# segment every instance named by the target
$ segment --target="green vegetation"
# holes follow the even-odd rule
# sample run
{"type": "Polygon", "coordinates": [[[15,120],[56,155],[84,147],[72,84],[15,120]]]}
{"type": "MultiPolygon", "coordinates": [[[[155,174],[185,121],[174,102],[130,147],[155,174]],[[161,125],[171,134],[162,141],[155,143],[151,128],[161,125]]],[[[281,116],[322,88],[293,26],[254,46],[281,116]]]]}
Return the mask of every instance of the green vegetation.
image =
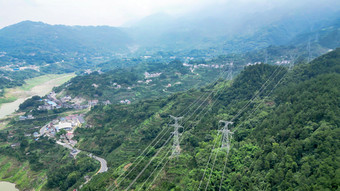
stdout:
{"type": "MultiPolygon", "coordinates": [[[[158,178],[151,186],[153,190],[196,190],[199,185],[207,164],[208,159],[215,142],[220,140],[218,121],[222,119],[229,120],[237,114],[274,71],[278,71],[267,88],[236,119],[231,129],[234,133],[231,151],[227,157],[225,150],[216,148],[212,151],[216,156],[216,162],[213,169],[213,157],[208,166],[206,175],[201,188],[204,189],[212,168],[211,178],[207,190],[218,190],[224,169],[224,161],[227,160],[222,186],[223,190],[338,190],[340,185],[339,174],[340,122],[338,118],[340,114],[340,89],[340,75],[339,60],[340,48],[307,64],[299,64],[285,75],[286,69],[262,64],[248,67],[236,78],[230,86],[221,82],[200,89],[177,94],[167,98],[141,102],[127,106],[112,105],[96,107],[90,112],[87,118],[88,122],[93,127],[76,129],[80,143],[80,147],[91,152],[95,152],[108,160],[111,170],[94,178],[83,190],[103,190],[113,183],[124,170],[125,166],[133,161],[157,135],[163,129],[170,129],[167,125],[169,121],[168,114],[177,115],[200,95],[206,91],[222,92],[221,97],[214,93],[214,97],[208,100],[219,98],[217,102],[206,115],[200,115],[201,120],[190,118],[182,125],[186,128],[182,135],[181,154],[177,159],[173,159],[167,164],[158,178]],[[280,82],[273,92],[271,91],[283,76],[284,80],[280,82]]],[[[121,191],[126,188],[144,167],[156,152],[161,151],[131,189],[147,189],[155,176],[150,174],[171,148],[171,143],[161,150],[162,145],[170,134],[168,130],[165,137],[148,152],[144,159],[127,177],[120,186],[121,191]],[[144,180],[146,184],[142,187],[144,180]]],[[[193,109],[187,113],[194,113],[193,109]]]]}
{"type": "Polygon", "coordinates": [[[93,175],[93,173],[87,174],[90,172],[94,172],[97,168],[98,164],[92,159],[84,155],[80,154],[77,160],[72,160],[66,163],[65,163],[61,166],[57,166],[50,170],[48,174],[47,173],[48,178],[47,183],[47,188],[58,188],[61,190],[71,190],[68,188],[78,188],[81,184],[82,182],[78,180],[83,180],[84,175],[93,175]]]}
{"type": "Polygon", "coordinates": [[[7,103],[15,101],[17,98],[16,98],[12,96],[12,97],[5,98],[4,96],[4,98],[0,98],[0,106],[5,103],[7,103]]]}
{"type": "MultiPolygon", "coordinates": [[[[165,136],[147,151],[145,157],[128,175],[119,186],[119,190],[125,189],[143,169],[157,152],[158,154],[131,188],[144,190],[151,186],[152,190],[197,190],[202,179],[203,189],[209,179],[207,190],[218,190],[224,172],[222,188],[228,190],[337,190],[339,186],[338,178],[339,162],[337,152],[340,148],[339,139],[339,99],[340,73],[339,60],[340,48],[309,63],[299,63],[291,72],[286,67],[263,64],[248,66],[232,81],[222,79],[198,89],[193,88],[188,91],[176,93],[166,97],[156,94],[154,99],[152,94],[129,105],[113,104],[95,106],[87,115],[85,125],[75,131],[79,149],[101,156],[107,160],[109,168],[108,172],[96,175],[82,190],[106,190],[124,171],[133,169],[131,164],[161,131],[165,136]],[[183,123],[184,129],[181,142],[181,154],[178,158],[171,159],[153,183],[156,174],[151,174],[163,159],[168,159],[171,144],[163,145],[171,134],[172,129],[169,115],[185,115],[183,123]],[[219,120],[230,120],[237,116],[231,129],[234,133],[230,152],[227,157],[225,149],[220,149],[218,144],[214,149],[214,144],[221,140],[219,120]],[[241,110],[257,92],[259,96],[251,102],[246,109],[241,110]],[[268,86],[262,91],[258,90],[268,81],[268,86]],[[224,162],[227,158],[227,163],[224,171],[224,162]],[[211,151],[213,156],[208,164],[211,151]]],[[[69,157],[69,151],[56,145],[52,139],[42,138],[36,141],[23,135],[37,131],[39,127],[64,114],[65,110],[35,112],[36,120],[17,121],[13,119],[4,130],[0,131],[0,152],[3,156],[14,158],[31,169],[32,172],[47,177],[43,183],[37,184],[42,190],[56,189],[63,190],[71,190],[78,187],[85,181],[84,176],[92,176],[100,165],[82,153],[75,159],[69,157]],[[21,143],[13,148],[12,143],[21,143]]],[[[145,66],[140,66],[144,69],[118,69],[101,74],[98,73],[77,77],[57,89],[66,91],[89,98],[94,94],[100,95],[104,99],[109,99],[108,93],[92,85],[94,81],[105,87],[110,87],[115,83],[131,87],[135,81],[143,78],[143,73],[136,71],[145,71],[145,66]]],[[[155,84],[169,83],[172,79],[184,81],[191,72],[177,61],[161,66],[166,68],[155,84]]],[[[27,110],[34,108],[36,101],[41,97],[34,97],[21,106],[27,110]]],[[[157,65],[150,64],[147,71],[154,74],[160,70],[157,65]]],[[[23,177],[22,188],[32,188],[23,177]]],[[[8,169],[11,164],[5,161],[2,169],[8,169]]],[[[144,95],[144,91],[136,91],[135,94],[144,95]]],[[[115,95],[119,95],[119,90],[113,88],[115,95]]],[[[208,75],[209,71],[200,75],[208,75]]]]}
{"type": "Polygon", "coordinates": [[[39,75],[40,74],[36,71],[32,70],[27,70],[15,72],[7,72],[0,70],[0,97],[4,96],[6,87],[7,88],[10,88],[23,85],[24,83],[25,85],[25,79],[32,78],[33,78],[39,75]]]}
{"type": "MultiPolygon", "coordinates": [[[[32,89],[34,87],[38,85],[40,85],[47,82],[51,80],[57,80],[62,82],[60,83],[63,83],[71,79],[74,75],[65,74],[61,75],[55,74],[48,74],[50,75],[45,75],[33,78],[32,78],[25,80],[25,85],[19,88],[27,91],[32,89]]],[[[55,81],[52,83],[56,83],[55,81]]]]}
{"type": "Polygon", "coordinates": [[[41,190],[41,187],[47,182],[44,180],[46,177],[46,173],[44,172],[35,172],[31,170],[30,170],[28,162],[21,163],[14,158],[12,157],[8,157],[2,156],[0,160],[0,164],[1,168],[0,173],[0,180],[3,181],[15,182],[18,188],[22,189],[29,188],[33,188],[36,190],[41,190]]]}
{"type": "MultiPolygon", "coordinates": [[[[73,74],[59,74],[55,75],[45,75],[25,80],[24,81],[20,86],[11,88],[10,89],[6,89],[3,91],[4,93],[0,98],[0,104],[12,102],[18,99],[19,98],[25,98],[36,95],[36,94],[43,95],[49,92],[49,90],[53,88],[53,86],[56,86],[62,84],[70,79],[76,75],[73,74]]],[[[28,98],[27,103],[23,104],[28,106],[25,107],[31,106],[31,109],[33,106],[37,106],[37,104],[33,105],[32,101],[33,100],[28,98]]],[[[38,97],[32,99],[38,100],[36,98],[38,97]]]]}
{"type": "Polygon", "coordinates": [[[70,150],[56,144],[54,140],[46,137],[41,137],[37,139],[33,137],[33,132],[39,132],[40,127],[41,127],[57,117],[60,113],[57,112],[53,113],[41,113],[37,115],[37,120],[16,121],[16,119],[12,119],[5,129],[0,131],[0,152],[1,156],[7,156],[7,160],[0,161],[1,168],[4,175],[0,178],[7,181],[14,182],[22,189],[47,190],[58,188],[62,190],[72,190],[79,187],[85,181],[84,177],[93,175],[99,169],[99,164],[94,160],[82,153],[78,155],[76,159],[70,156],[70,150]],[[28,174],[21,169],[26,169],[30,172],[28,174]],[[14,160],[16,164],[12,164],[14,160]]]}
{"type": "MultiPolygon", "coordinates": [[[[0,29],[0,105],[21,98],[32,97],[19,106],[19,113],[0,122],[0,180],[13,182],[22,190],[76,190],[91,177],[91,181],[79,190],[106,190],[110,185],[117,186],[117,190],[124,190],[143,172],[129,190],[219,190],[220,181],[222,190],[339,190],[340,184],[340,88],[339,31],[339,13],[332,10],[322,10],[317,14],[304,6],[287,14],[286,8],[272,17],[272,10],[242,18],[242,10],[237,10],[241,16],[221,18],[223,8],[215,16],[202,18],[194,13],[188,18],[164,18],[160,15],[132,28],[121,28],[105,26],[90,27],[51,25],[39,22],[26,21],[0,29]],[[86,113],[86,122],[75,130],[76,149],[84,150],[73,159],[69,150],[57,144],[55,139],[34,136],[42,127],[57,118],[64,117],[76,113],[86,113]],[[53,85],[61,85],[54,89],[60,98],[65,95],[93,100],[98,99],[100,104],[85,110],[73,110],[65,104],[60,109],[38,110],[44,96],[53,85]],[[173,136],[173,122],[168,115],[183,116],[180,143],[181,154],[176,158],[170,158],[173,139],[163,147],[168,137],[173,136]],[[225,148],[220,148],[221,134],[219,120],[231,120],[235,123],[229,128],[233,133],[230,152],[225,148]],[[85,154],[91,153],[107,159],[109,172],[96,174],[100,164],[85,154]],[[232,63],[234,80],[226,80],[227,72],[232,63]],[[294,60],[298,63],[291,71],[287,66],[294,60]],[[141,153],[150,143],[154,143],[141,158],[141,153]],[[119,178],[126,171],[126,178],[121,183],[119,178]],[[19,120],[19,115],[31,116],[24,120],[19,120]]],[[[57,139],[66,134],[64,129],[55,134],[57,139]]]]}
{"type": "Polygon", "coordinates": [[[33,96],[33,97],[26,100],[21,104],[20,104],[19,108],[21,111],[25,111],[35,109],[40,105],[44,104],[38,100],[43,99],[39,96],[33,96]]]}
{"type": "MultiPolygon", "coordinates": [[[[112,103],[118,103],[122,100],[138,101],[148,99],[157,98],[163,96],[167,96],[173,93],[187,90],[193,88],[197,88],[207,84],[214,80],[220,73],[228,69],[229,65],[226,65],[222,68],[213,68],[209,66],[218,64],[219,66],[226,63],[218,59],[209,62],[191,63],[193,65],[205,64],[205,67],[201,66],[192,72],[190,71],[190,67],[183,66],[182,62],[176,60],[169,63],[148,62],[136,66],[123,69],[116,69],[100,74],[97,72],[82,76],[78,76],[61,86],[54,89],[57,93],[63,91],[64,94],[70,95],[73,97],[82,97],[88,99],[98,99],[102,101],[108,100],[112,103]],[[155,77],[145,77],[145,72],[152,74],[159,74],[155,77]]],[[[240,67],[235,67],[234,72],[240,70],[240,67]]]]}

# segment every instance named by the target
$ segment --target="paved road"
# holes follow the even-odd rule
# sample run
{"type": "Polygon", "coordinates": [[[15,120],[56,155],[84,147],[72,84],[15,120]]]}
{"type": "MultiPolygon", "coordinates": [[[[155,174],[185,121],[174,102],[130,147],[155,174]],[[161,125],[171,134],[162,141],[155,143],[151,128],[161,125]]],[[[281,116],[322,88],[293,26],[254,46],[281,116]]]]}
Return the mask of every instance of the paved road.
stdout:
{"type": "Polygon", "coordinates": [[[46,125],[44,126],[39,130],[40,134],[39,136],[43,136],[45,134],[46,130],[46,125]]]}
{"type": "Polygon", "coordinates": [[[93,158],[100,162],[101,166],[101,167],[97,173],[98,174],[99,173],[106,172],[108,169],[106,160],[102,158],[92,155],[92,159],[93,158]]]}
{"type": "Polygon", "coordinates": [[[63,142],[56,141],[56,143],[66,148],[71,150],[70,154],[72,154],[74,158],[75,157],[77,157],[75,156],[81,152],[81,150],[74,148],[70,145],[66,143],[61,143],[63,142]]]}
{"type": "MultiPolygon", "coordinates": [[[[95,175],[94,175],[79,187],[81,188],[91,180],[93,176],[97,175],[98,173],[102,173],[108,171],[107,162],[105,159],[101,158],[96,156],[91,153],[87,155],[89,156],[96,160],[100,162],[100,168],[95,175]]],[[[61,141],[56,141],[56,143],[66,148],[71,150],[70,154],[74,156],[72,157],[76,157],[81,151],[81,150],[75,148],[70,145],[71,144],[60,142],[61,141]]],[[[46,131],[46,127],[44,127],[40,129],[40,136],[45,134],[46,131]]]]}
{"type": "MultiPolygon", "coordinates": [[[[108,171],[107,162],[105,159],[95,156],[92,154],[88,154],[88,156],[89,156],[100,162],[101,167],[100,168],[96,174],[101,173],[108,171]]],[[[81,152],[81,150],[74,148],[70,145],[69,144],[60,142],[61,141],[56,141],[56,143],[62,146],[71,150],[71,154],[75,157],[77,154],[81,152]]]]}

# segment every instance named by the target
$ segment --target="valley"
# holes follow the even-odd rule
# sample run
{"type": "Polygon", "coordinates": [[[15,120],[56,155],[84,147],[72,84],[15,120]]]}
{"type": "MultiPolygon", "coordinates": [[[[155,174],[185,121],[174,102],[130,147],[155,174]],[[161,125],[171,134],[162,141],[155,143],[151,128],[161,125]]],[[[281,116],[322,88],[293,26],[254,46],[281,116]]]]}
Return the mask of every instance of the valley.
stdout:
{"type": "Polygon", "coordinates": [[[6,116],[11,114],[18,109],[20,104],[30,97],[38,95],[39,96],[43,96],[50,92],[51,91],[53,87],[58,86],[64,83],[73,77],[74,77],[74,74],[64,74],[62,75],[48,75],[42,76],[27,80],[25,85],[21,87],[9,89],[7,89],[6,88],[4,97],[0,99],[12,98],[10,102],[6,103],[6,102],[1,104],[0,107],[0,119],[5,117],[6,116]]]}

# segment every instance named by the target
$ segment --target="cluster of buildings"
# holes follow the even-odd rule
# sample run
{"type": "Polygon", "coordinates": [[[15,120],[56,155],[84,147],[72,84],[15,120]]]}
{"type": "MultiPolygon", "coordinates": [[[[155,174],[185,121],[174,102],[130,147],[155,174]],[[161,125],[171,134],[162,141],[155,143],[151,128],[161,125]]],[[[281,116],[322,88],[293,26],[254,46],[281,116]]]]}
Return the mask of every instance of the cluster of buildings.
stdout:
{"type": "MultiPolygon", "coordinates": [[[[276,61],[275,64],[278,65],[286,65],[291,63],[291,61],[287,60],[282,60],[280,61],[276,61]]],[[[260,64],[264,62],[252,62],[254,63],[249,63],[245,65],[248,66],[260,64]]]]}
{"type": "Polygon", "coordinates": [[[18,63],[18,65],[8,65],[0,67],[1,70],[10,71],[16,71],[25,70],[29,69],[38,71],[38,72],[40,71],[40,67],[39,66],[31,65],[23,66],[19,66],[19,64],[26,64],[26,62],[22,62],[24,63],[18,63]]]}
{"type": "Polygon", "coordinates": [[[123,100],[121,100],[120,103],[123,104],[131,104],[131,101],[127,99],[123,100]]]}
{"type": "Polygon", "coordinates": [[[159,77],[162,73],[161,72],[157,73],[151,73],[145,72],[144,75],[146,79],[148,78],[152,78],[159,77]]]}
{"type": "Polygon", "coordinates": [[[42,136],[55,137],[57,133],[61,131],[61,130],[65,130],[67,133],[64,135],[62,135],[59,137],[69,144],[74,146],[77,142],[71,139],[74,137],[73,131],[78,127],[85,122],[83,113],[79,115],[71,115],[66,117],[62,117],[58,119],[56,119],[47,124],[40,129],[40,133],[39,136],[42,136]]]}
{"type": "Polygon", "coordinates": [[[23,121],[24,120],[28,120],[35,119],[33,115],[29,115],[25,116],[19,116],[19,120],[23,121]]]}
{"type": "Polygon", "coordinates": [[[202,68],[216,68],[214,69],[222,68],[228,65],[233,65],[233,63],[219,64],[221,65],[215,64],[193,64],[183,63],[183,66],[188,67],[190,67],[191,72],[193,73],[195,69],[202,68]]]}
{"type": "Polygon", "coordinates": [[[0,57],[4,57],[7,53],[5,52],[0,52],[0,57]]]}
{"type": "Polygon", "coordinates": [[[145,82],[141,80],[137,81],[137,83],[143,83],[148,84],[153,81],[151,80],[153,79],[147,79],[145,82]]]}
{"type": "Polygon", "coordinates": [[[263,62],[252,62],[254,63],[250,63],[246,64],[246,66],[250,66],[260,64],[263,62]]]}
{"type": "Polygon", "coordinates": [[[183,63],[183,66],[187,67],[198,68],[222,68],[226,66],[227,65],[233,65],[233,63],[228,63],[219,65],[217,64],[201,64],[195,65],[193,64],[183,63]]]}
{"type": "MultiPolygon", "coordinates": [[[[99,104],[99,101],[97,100],[89,100],[87,104],[82,104],[72,103],[72,98],[69,96],[64,96],[63,98],[57,99],[54,92],[53,92],[49,94],[48,94],[46,99],[40,100],[45,102],[44,103],[44,104],[39,106],[38,109],[39,110],[51,110],[55,109],[66,108],[80,110],[95,106],[95,105],[99,104]]],[[[104,104],[108,104],[108,101],[105,101],[104,104]]]]}
{"type": "Polygon", "coordinates": [[[284,60],[280,61],[276,61],[275,64],[278,65],[283,65],[292,63],[288,60],[284,60]]]}
{"type": "MultiPolygon", "coordinates": [[[[125,88],[125,87],[121,87],[123,86],[117,83],[113,83],[112,85],[114,89],[118,89],[125,88]]],[[[131,90],[133,88],[131,87],[126,87],[127,91],[128,90],[131,90]]]]}
{"type": "Polygon", "coordinates": [[[122,86],[116,83],[113,83],[113,87],[116,89],[120,89],[122,86]]]}

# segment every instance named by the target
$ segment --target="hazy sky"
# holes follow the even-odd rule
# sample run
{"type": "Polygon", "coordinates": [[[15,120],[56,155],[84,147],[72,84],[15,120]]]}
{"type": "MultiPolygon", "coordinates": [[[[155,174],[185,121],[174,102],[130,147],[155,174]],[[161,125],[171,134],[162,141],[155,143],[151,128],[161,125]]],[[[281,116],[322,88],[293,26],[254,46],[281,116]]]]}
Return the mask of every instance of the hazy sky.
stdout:
{"type": "Polygon", "coordinates": [[[251,7],[252,5],[257,4],[256,7],[269,8],[272,6],[291,5],[291,2],[323,2],[326,0],[0,0],[0,28],[25,20],[42,21],[51,24],[82,25],[105,25],[118,26],[135,21],[147,16],[158,13],[166,13],[174,15],[180,15],[192,11],[196,11],[208,7],[224,7],[233,6],[235,3],[251,7]]]}
{"type": "Polygon", "coordinates": [[[128,22],[130,22],[155,13],[164,12],[174,14],[179,14],[212,4],[224,3],[226,0],[0,0],[0,28],[12,24],[25,20],[42,21],[51,24],[84,25],[107,25],[118,26],[128,22]]]}

